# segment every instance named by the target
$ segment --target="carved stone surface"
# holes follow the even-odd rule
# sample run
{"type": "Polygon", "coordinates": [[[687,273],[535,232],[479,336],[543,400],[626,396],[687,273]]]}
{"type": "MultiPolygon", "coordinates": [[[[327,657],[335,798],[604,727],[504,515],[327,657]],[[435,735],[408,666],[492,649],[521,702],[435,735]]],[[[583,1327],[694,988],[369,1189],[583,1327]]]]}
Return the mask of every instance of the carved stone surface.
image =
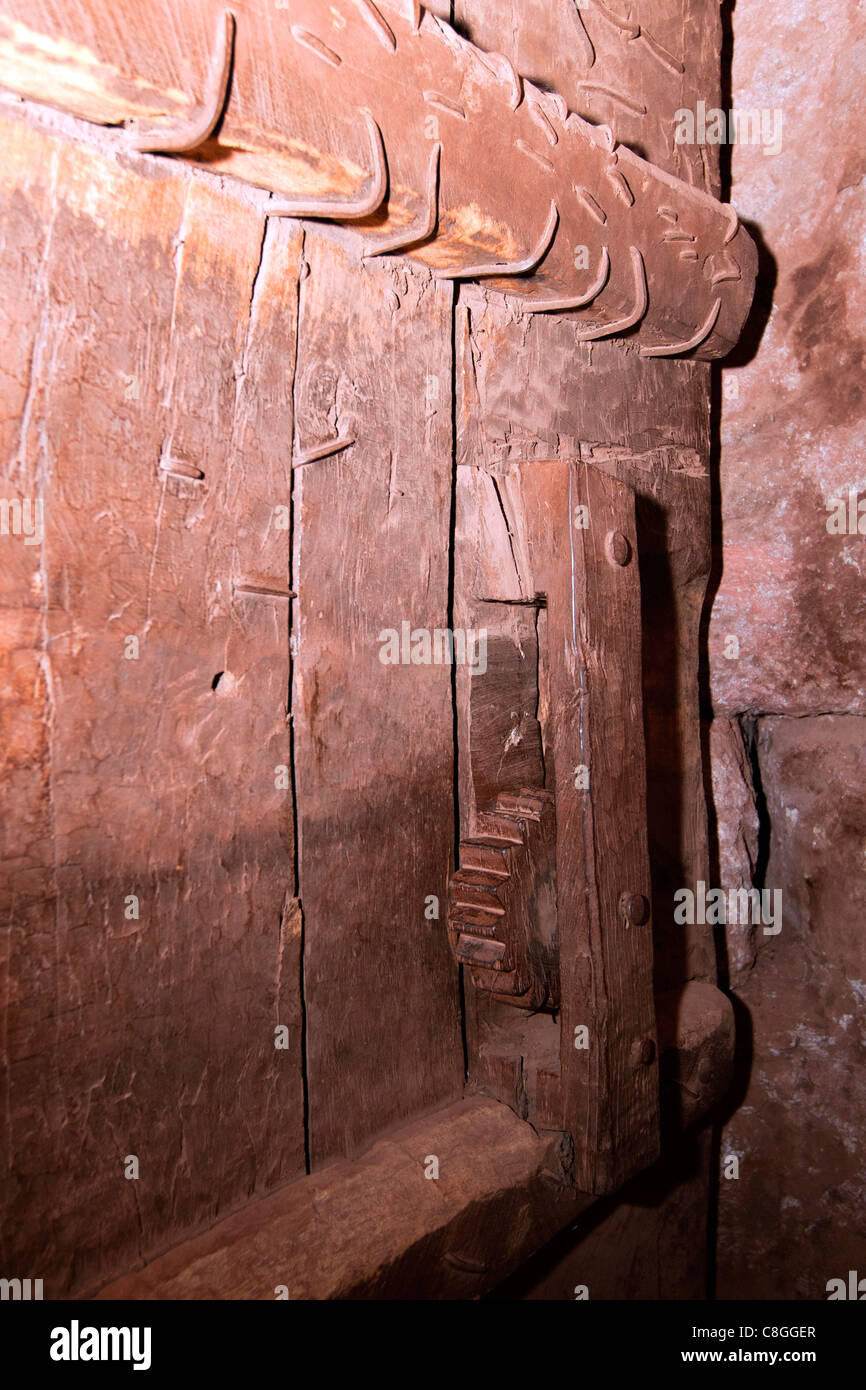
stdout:
{"type": "MultiPolygon", "coordinates": [[[[716,719],[708,730],[712,791],[711,814],[715,832],[717,882],[727,891],[751,887],[758,864],[759,846],[759,822],[751,771],[740,726],[737,721],[716,719]]],[[[735,989],[754,964],[757,950],[767,939],[750,920],[746,923],[728,924],[722,937],[721,930],[717,933],[720,971],[727,987],[735,989]]]]}

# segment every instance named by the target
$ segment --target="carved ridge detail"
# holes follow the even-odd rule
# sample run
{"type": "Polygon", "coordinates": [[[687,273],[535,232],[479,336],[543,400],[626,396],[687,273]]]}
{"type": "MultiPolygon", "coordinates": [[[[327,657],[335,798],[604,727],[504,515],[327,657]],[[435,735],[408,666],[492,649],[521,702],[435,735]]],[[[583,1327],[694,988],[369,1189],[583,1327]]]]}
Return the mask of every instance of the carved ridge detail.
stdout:
{"type": "Polygon", "coordinates": [[[460,866],[449,882],[448,934],[456,961],[467,968],[476,988],[493,994],[496,999],[524,1008],[556,1007],[559,991],[556,961],[555,902],[553,883],[555,820],[553,795],[540,789],[511,794],[500,793],[490,810],[477,813],[475,833],[460,843],[460,866]]]}

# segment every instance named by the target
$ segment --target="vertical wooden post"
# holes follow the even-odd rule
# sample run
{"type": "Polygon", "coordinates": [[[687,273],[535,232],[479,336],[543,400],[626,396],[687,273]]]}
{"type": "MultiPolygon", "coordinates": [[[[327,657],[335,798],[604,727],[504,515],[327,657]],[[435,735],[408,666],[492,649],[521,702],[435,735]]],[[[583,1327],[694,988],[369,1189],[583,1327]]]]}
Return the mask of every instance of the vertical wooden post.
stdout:
{"type": "MultiPolygon", "coordinates": [[[[563,1126],[573,1137],[577,1185],[592,1192],[610,1191],[655,1160],[659,1152],[658,1103],[650,914],[650,877],[646,835],[646,790],[641,673],[641,625],[633,494],[627,486],[583,463],[556,460],[523,462],[513,471],[525,532],[524,541],[534,585],[546,597],[549,709],[545,742],[555,784],[557,905],[562,989],[561,1048],[561,1098],[563,1126]]],[[[510,472],[504,484],[509,497],[517,502],[510,472]]]]}

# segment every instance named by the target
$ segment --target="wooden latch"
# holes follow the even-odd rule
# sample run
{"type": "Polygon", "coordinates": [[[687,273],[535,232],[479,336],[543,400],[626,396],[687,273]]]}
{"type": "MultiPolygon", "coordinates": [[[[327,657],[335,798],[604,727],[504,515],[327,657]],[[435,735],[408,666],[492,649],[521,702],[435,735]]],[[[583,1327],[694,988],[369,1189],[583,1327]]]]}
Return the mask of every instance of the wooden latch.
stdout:
{"type": "Polygon", "coordinates": [[[650,871],[647,844],[641,646],[641,606],[633,493],[627,485],[583,462],[533,460],[510,465],[500,477],[469,468],[458,505],[458,553],[461,530],[470,553],[460,566],[455,601],[463,622],[487,633],[488,666],[484,673],[458,672],[461,838],[458,869],[451,882],[448,928],[452,947],[474,987],[467,992],[472,1073],[477,1085],[513,1102],[499,1087],[504,1073],[520,1075],[518,1108],[540,1128],[565,1130],[573,1139],[577,1185],[594,1192],[609,1191],[654,1161],[659,1151],[657,1048],[654,1001],[650,871]],[[505,1006],[515,1004],[538,1013],[535,1022],[505,1006]],[[499,527],[503,555],[481,554],[495,545],[499,527]]]}

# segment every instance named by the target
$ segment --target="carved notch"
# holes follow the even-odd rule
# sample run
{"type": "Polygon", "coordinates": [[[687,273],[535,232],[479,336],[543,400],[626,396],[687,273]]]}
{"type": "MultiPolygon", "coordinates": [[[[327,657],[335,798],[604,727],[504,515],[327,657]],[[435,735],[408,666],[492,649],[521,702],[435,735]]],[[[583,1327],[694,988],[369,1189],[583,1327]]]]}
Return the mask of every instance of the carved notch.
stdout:
{"type": "Polygon", "coordinates": [[[490,810],[477,812],[475,834],[460,843],[460,867],[449,883],[448,935],[457,961],[467,967],[476,988],[489,992],[498,1000],[531,1009],[557,1007],[559,995],[555,889],[555,819],[553,795],[540,789],[516,794],[501,793],[490,810]]]}

